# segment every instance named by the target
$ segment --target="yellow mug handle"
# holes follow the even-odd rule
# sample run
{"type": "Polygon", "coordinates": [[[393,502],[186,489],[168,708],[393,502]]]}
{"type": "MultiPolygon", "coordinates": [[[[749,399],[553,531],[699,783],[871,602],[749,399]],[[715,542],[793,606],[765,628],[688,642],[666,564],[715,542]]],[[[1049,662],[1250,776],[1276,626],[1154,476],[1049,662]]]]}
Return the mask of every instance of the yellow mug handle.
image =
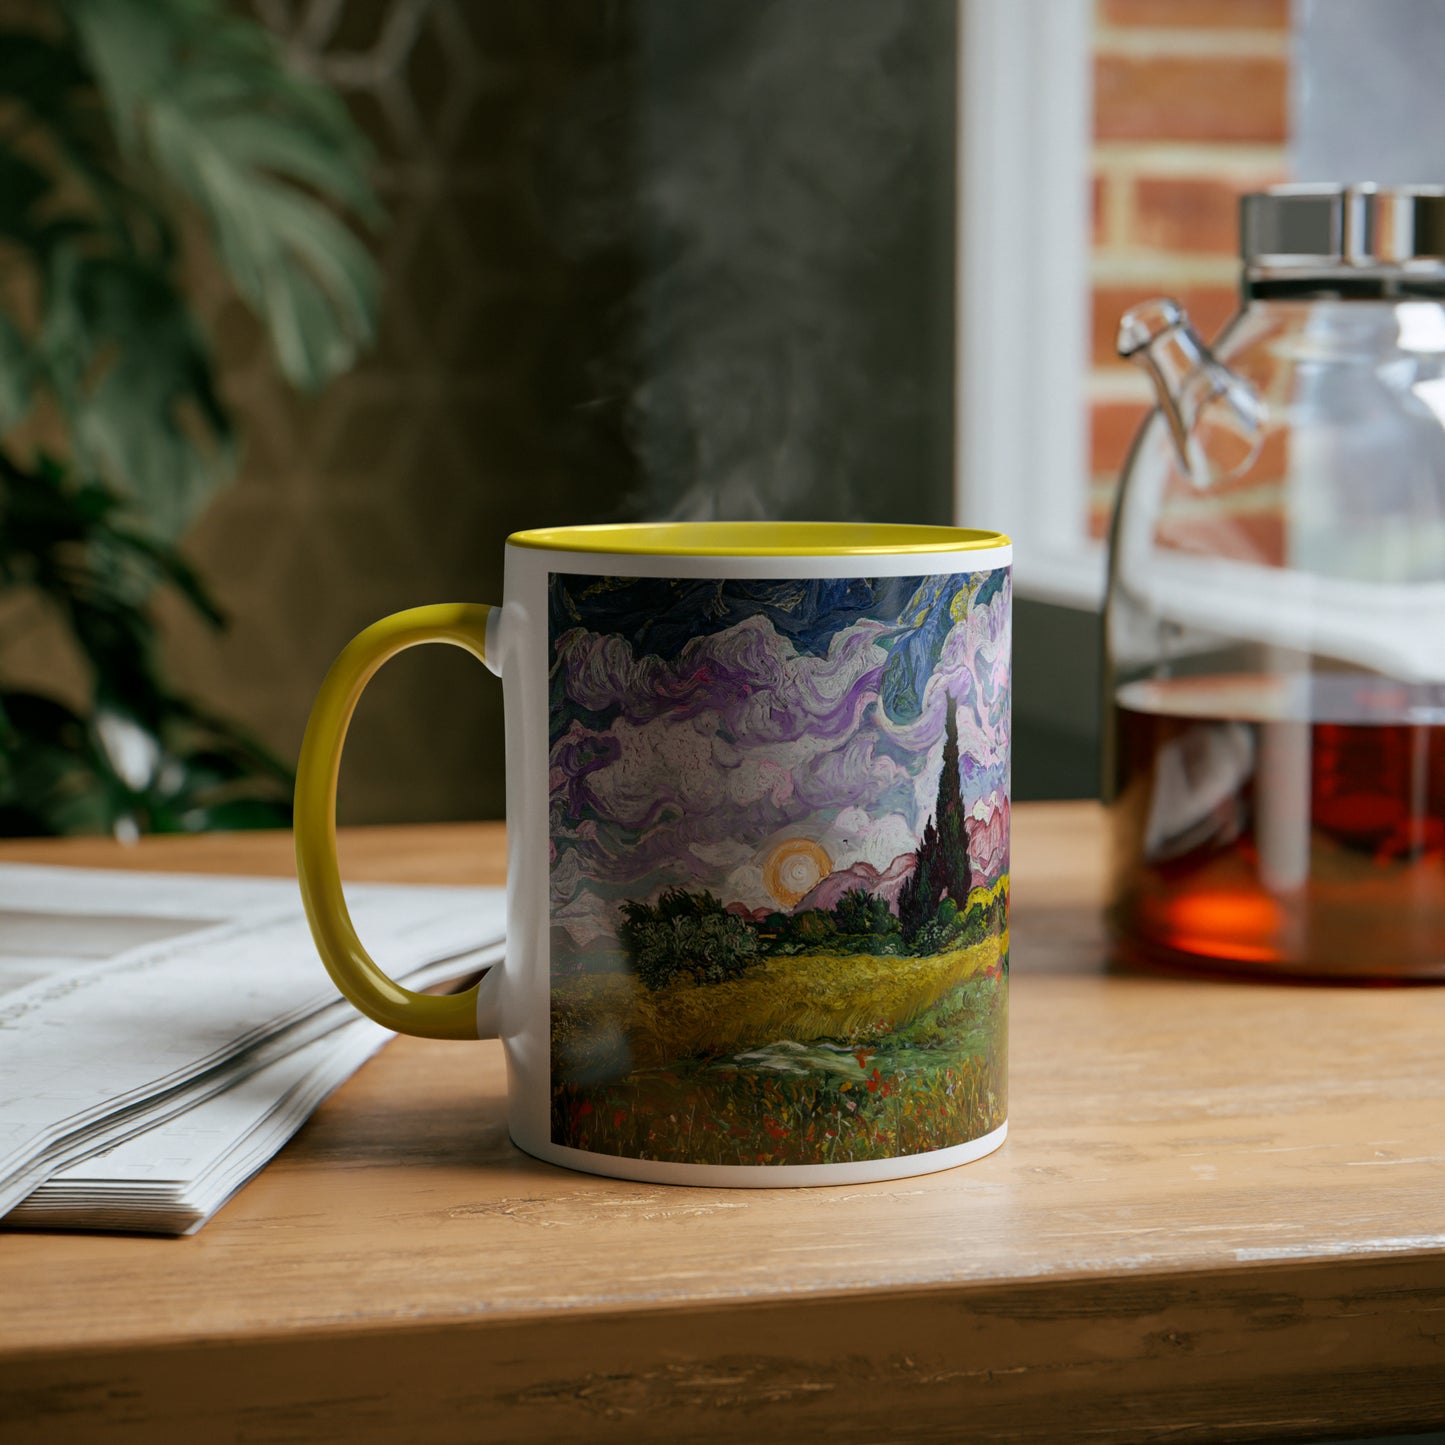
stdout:
{"type": "Polygon", "coordinates": [[[477,1039],[478,1035],[478,987],[457,995],[437,996],[414,992],[394,982],[370,957],[357,936],[344,899],[337,858],[335,812],[339,768],[345,736],[362,691],[384,662],[407,648],[431,641],[459,646],[486,663],[487,627],[493,608],[479,604],[440,604],[401,611],[372,624],[348,644],[328,671],[310,715],[298,763],[294,809],[296,859],[303,902],[316,947],[338,989],[362,1012],[391,1030],[429,1038],[477,1039]]]}

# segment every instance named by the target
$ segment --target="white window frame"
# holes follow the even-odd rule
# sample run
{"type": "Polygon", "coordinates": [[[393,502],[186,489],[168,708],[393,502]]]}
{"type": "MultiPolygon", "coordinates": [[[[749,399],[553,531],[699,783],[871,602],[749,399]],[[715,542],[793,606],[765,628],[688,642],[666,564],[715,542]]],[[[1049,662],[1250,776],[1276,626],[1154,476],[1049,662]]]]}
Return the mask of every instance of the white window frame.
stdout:
{"type": "Polygon", "coordinates": [[[1005,531],[1015,542],[1015,589],[1020,595],[1088,610],[1103,606],[1105,549],[1087,536],[1088,450],[1086,379],[1089,351],[1090,172],[1092,141],[1092,0],[959,0],[955,513],[960,524],[1005,531]]]}

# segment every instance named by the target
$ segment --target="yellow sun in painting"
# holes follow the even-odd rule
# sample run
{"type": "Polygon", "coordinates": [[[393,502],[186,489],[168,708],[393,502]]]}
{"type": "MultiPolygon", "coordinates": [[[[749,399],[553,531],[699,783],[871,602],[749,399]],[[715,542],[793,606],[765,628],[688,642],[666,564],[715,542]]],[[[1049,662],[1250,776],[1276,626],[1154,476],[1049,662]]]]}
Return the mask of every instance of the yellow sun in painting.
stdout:
{"type": "Polygon", "coordinates": [[[770,850],[762,864],[764,886],[777,903],[785,907],[793,907],[812,888],[832,871],[832,861],[827,852],[815,841],[802,837],[793,837],[781,841],[770,850]]]}

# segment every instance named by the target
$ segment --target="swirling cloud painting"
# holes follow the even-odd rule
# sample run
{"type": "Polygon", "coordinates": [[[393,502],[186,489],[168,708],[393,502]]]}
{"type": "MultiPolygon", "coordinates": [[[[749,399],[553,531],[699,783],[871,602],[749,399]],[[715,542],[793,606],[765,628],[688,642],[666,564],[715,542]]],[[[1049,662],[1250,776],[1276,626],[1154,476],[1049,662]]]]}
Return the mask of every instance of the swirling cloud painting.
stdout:
{"type": "Polygon", "coordinates": [[[755,1052],[778,1045],[859,1055],[856,1019],[840,1017],[835,1034],[788,1037],[785,1017],[758,1017],[758,997],[747,1003],[754,1021],[705,1039],[657,1021],[703,989],[712,1013],[740,990],[779,996],[825,968],[867,974],[871,1009],[883,982],[912,979],[893,1025],[915,1022],[980,961],[938,968],[923,982],[917,959],[952,958],[984,937],[1005,938],[993,973],[1006,965],[1010,685],[1010,571],[1001,569],[927,576],[793,580],[624,579],[554,573],[550,580],[549,832],[555,1137],[578,1146],[657,1157],[692,1157],[659,1139],[601,1142],[598,1088],[627,1091],[650,1066],[672,1071],[688,1060],[758,1077],[788,1074],[755,1052]],[[631,989],[636,1009],[600,1006],[631,989]]]}

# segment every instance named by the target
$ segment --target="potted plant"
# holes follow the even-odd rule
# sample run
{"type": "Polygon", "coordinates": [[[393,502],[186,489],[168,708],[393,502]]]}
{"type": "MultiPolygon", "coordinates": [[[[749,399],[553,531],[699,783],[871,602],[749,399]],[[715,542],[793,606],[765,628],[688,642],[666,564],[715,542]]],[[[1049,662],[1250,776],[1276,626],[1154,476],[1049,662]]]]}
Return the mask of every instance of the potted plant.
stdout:
{"type": "Polygon", "coordinates": [[[40,0],[0,29],[0,608],[21,589],[41,598],[62,622],[88,677],[84,701],[6,684],[3,630],[0,634],[0,833],[173,830],[286,824],[290,814],[290,769],[243,731],[177,691],[166,679],[150,604],[157,589],[172,588],[215,626],[223,617],[176,547],[187,526],[235,470],[238,435],[217,383],[215,360],[181,283],[188,247],[206,245],[236,294],[262,322],[279,368],[293,386],[315,391],[349,368],[374,336],[378,273],[354,226],[378,221],[366,147],[337,95],[288,67],[272,35],[219,0],[40,0]]]}

